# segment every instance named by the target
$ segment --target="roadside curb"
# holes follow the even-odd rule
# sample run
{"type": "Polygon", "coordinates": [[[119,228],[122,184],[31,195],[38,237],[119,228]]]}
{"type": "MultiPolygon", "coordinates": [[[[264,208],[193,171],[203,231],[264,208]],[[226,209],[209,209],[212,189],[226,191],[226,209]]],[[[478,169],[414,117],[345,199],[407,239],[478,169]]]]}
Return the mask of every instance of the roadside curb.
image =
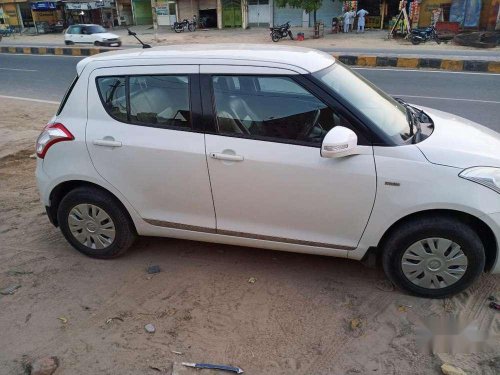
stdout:
{"type": "Polygon", "coordinates": [[[0,53],[24,54],[45,55],[68,56],[89,56],[104,52],[112,51],[117,49],[94,47],[88,47],[84,48],[74,47],[27,47],[5,46],[0,46],[0,53]]]}
{"type": "Polygon", "coordinates": [[[415,69],[421,68],[428,69],[434,69],[461,72],[475,72],[500,73],[500,61],[480,60],[468,60],[448,58],[449,59],[435,58],[418,58],[410,57],[388,56],[348,55],[343,55],[333,54],[338,60],[347,65],[351,65],[365,67],[391,67],[415,69]]]}
{"type": "MultiPolygon", "coordinates": [[[[380,56],[356,54],[331,54],[343,63],[347,65],[365,67],[392,67],[414,69],[422,68],[461,72],[473,72],[500,73],[500,61],[482,60],[469,60],[449,58],[445,59],[441,58],[388,56],[380,56]]],[[[100,53],[119,50],[118,48],[84,47],[30,47],[0,46],[0,53],[25,54],[45,55],[68,56],[90,56],[100,53]]]]}

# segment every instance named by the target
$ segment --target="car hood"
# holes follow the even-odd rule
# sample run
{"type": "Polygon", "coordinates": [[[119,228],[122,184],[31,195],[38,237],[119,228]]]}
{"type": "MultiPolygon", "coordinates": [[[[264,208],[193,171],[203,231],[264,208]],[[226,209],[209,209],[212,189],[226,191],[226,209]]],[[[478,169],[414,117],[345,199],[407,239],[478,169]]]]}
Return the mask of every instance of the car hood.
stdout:
{"type": "Polygon", "coordinates": [[[100,38],[109,39],[119,39],[119,36],[115,34],[111,33],[96,33],[92,35],[94,35],[100,38]]]}
{"type": "Polygon", "coordinates": [[[466,168],[476,166],[487,166],[500,167],[500,134],[492,130],[467,119],[446,112],[419,106],[415,106],[424,110],[432,119],[434,123],[434,131],[428,138],[417,144],[418,147],[429,161],[432,163],[461,168],[466,168]]]}

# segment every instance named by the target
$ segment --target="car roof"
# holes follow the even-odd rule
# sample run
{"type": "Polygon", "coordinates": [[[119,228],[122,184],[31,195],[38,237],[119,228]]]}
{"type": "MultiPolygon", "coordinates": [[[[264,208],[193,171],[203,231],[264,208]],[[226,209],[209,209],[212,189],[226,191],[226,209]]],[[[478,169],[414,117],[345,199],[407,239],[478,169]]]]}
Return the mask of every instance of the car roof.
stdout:
{"type": "Polygon", "coordinates": [[[211,65],[215,62],[222,65],[229,65],[236,60],[240,66],[242,62],[255,66],[269,66],[269,64],[277,64],[299,69],[293,69],[311,73],[321,70],[333,64],[335,60],[332,56],[324,52],[314,49],[292,46],[281,46],[261,44],[192,44],[190,45],[177,45],[165,46],[143,49],[138,48],[125,50],[120,50],[93,55],[82,60],[76,65],[79,76],[88,64],[95,62],[101,67],[106,66],[123,66],[123,60],[127,61],[127,66],[144,65],[144,60],[155,59],[164,59],[167,64],[169,59],[175,59],[176,63],[180,60],[190,63],[200,64],[204,61],[210,60],[211,65]]]}

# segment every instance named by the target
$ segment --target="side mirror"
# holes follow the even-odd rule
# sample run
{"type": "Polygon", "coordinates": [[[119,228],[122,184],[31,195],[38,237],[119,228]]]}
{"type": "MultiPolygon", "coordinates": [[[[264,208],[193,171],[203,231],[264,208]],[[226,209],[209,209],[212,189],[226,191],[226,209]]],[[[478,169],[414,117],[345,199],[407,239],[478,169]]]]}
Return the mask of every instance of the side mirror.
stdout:
{"type": "Polygon", "coordinates": [[[351,130],[345,127],[340,126],[336,126],[327,133],[323,140],[321,148],[321,156],[325,158],[333,158],[346,156],[356,154],[357,152],[357,137],[355,133],[351,130]]]}

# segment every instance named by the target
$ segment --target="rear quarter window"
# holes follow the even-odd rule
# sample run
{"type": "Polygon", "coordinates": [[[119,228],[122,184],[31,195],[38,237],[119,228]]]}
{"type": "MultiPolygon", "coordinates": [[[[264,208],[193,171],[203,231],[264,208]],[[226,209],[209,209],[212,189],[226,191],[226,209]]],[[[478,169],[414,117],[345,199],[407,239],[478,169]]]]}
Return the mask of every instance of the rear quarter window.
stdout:
{"type": "Polygon", "coordinates": [[[78,78],[78,74],[74,79],[70,86],[64,95],[57,112],[56,115],[59,115],[62,111],[73,89],[77,82],[79,77],[78,78]]]}

